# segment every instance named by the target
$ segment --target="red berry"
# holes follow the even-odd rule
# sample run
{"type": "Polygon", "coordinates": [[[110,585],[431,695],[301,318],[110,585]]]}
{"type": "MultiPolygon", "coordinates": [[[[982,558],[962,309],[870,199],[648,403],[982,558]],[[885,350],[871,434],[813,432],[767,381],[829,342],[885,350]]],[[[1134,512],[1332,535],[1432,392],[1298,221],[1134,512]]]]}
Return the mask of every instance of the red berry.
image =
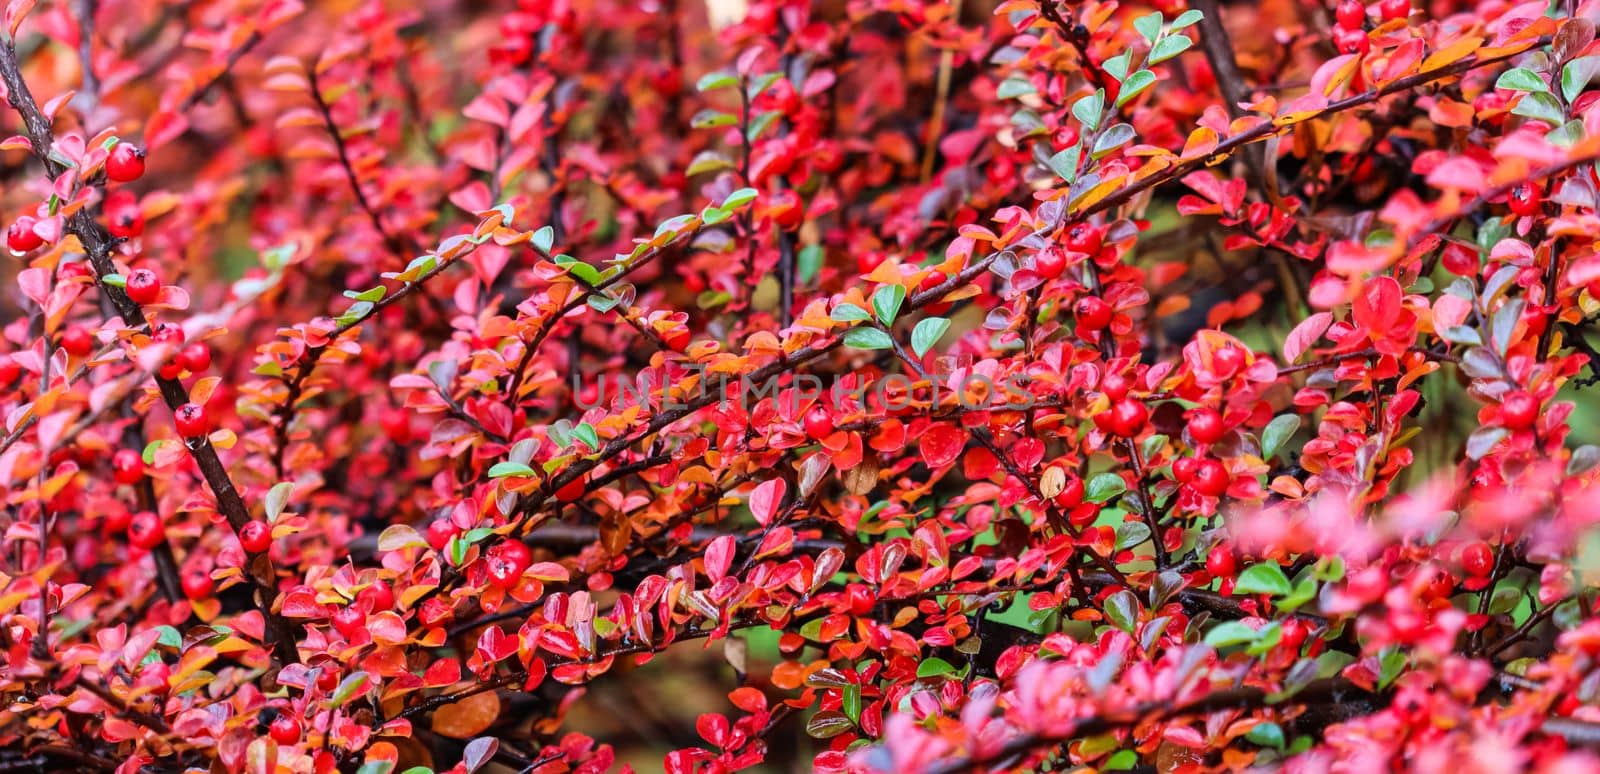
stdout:
{"type": "Polygon", "coordinates": [[[1480,541],[1469,544],[1463,549],[1461,559],[1464,568],[1468,574],[1477,577],[1486,577],[1493,571],[1494,561],[1493,551],[1488,544],[1480,541]]]}
{"type": "Polygon", "coordinates": [[[175,362],[184,370],[194,373],[200,373],[205,371],[209,368],[211,361],[211,353],[209,348],[205,343],[195,342],[185,346],[176,357],[175,362]]]}
{"type": "Polygon", "coordinates": [[[1058,151],[1065,150],[1077,144],[1080,138],[1080,134],[1076,127],[1069,124],[1065,124],[1057,129],[1053,134],[1052,139],[1053,148],[1058,151]]]}
{"type": "Polygon", "coordinates": [[[1231,578],[1237,571],[1237,564],[1235,556],[1231,548],[1225,544],[1219,543],[1213,547],[1206,557],[1206,569],[1213,578],[1231,578]]]}
{"type": "Polygon", "coordinates": [[[426,536],[429,544],[435,551],[443,551],[451,538],[458,534],[458,530],[449,519],[437,519],[429,524],[426,530],[426,536]]]}
{"type": "Polygon", "coordinates": [[[1235,375],[1245,364],[1245,353],[1238,348],[1230,346],[1226,346],[1213,352],[1212,367],[1216,375],[1223,378],[1229,378],[1235,375]]]}
{"type": "Polygon", "coordinates": [[[526,545],[516,539],[508,539],[489,549],[485,556],[487,573],[491,584],[499,588],[508,589],[515,586],[532,561],[531,551],[526,545]]]}
{"type": "Polygon", "coordinates": [[[1290,618],[1282,622],[1279,645],[1291,652],[1297,653],[1309,635],[1309,625],[1297,618],[1290,618]]]}
{"type": "Polygon", "coordinates": [[[124,508],[117,508],[104,514],[102,520],[102,527],[105,533],[109,534],[127,531],[132,519],[132,513],[124,508]]]}
{"type": "Polygon", "coordinates": [[[1066,266],[1066,256],[1064,252],[1053,247],[1048,247],[1036,254],[1034,269],[1035,273],[1047,280],[1052,280],[1061,276],[1066,266]]]}
{"type": "Polygon", "coordinates": [[[113,457],[112,463],[114,478],[118,483],[128,485],[137,484],[143,479],[145,468],[141,454],[137,451],[130,449],[122,449],[117,451],[113,457]]]}
{"type": "Polygon", "coordinates": [[[1538,212],[1542,204],[1542,192],[1538,184],[1529,182],[1519,185],[1508,194],[1507,203],[1513,214],[1520,216],[1529,216],[1538,212]]]}
{"type": "Polygon", "coordinates": [[[1446,270],[1455,275],[1468,277],[1476,276],[1480,268],[1480,260],[1478,252],[1472,248],[1456,242],[1449,242],[1444,249],[1441,258],[1441,263],[1446,270]]]}
{"type": "Polygon", "coordinates": [[[1148,411],[1143,403],[1134,399],[1124,398],[1114,402],[1108,412],[1096,416],[1097,423],[1104,416],[1103,429],[1112,434],[1123,437],[1134,437],[1143,428],[1148,417],[1148,411]]]}
{"type": "Polygon", "coordinates": [[[1361,30],[1366,18],[1366,6],[1358,0],[1345,0],[1337,6],[1335,13],[1337,23],[1339,27],[1351,30],[1361,30]]]}
{"type": "Polygon", "coordinates": [[[1500,407],[1500,413],[1503,424],[1507,427],[1513,429],[1520,429],[1532,426],[1538,417],[1539,407],[1539,401],[1526,391],[1518,390],[1506,394],[1502,399],[1500,407]]]}
{"type": "Polygon", "coordinates": [[[1203,444],[1213,444],[1220,440],[1226,431],[1221,414],[1217,410],[1201,407],[1191,412],[1187,426],[1190,436],[1195,442],[1203,444]]]}
{"type": "Polygon", "coordinates": [[[208,570],[199,567],[186,570],[181,579],[180,584],[184,595],[192,600],[199,600],[207,598],[212,592],[214,588],[214,582],[208,570]]]}
{"type": "Polygon", "coordinates": [[[135,238],[142,235],[145,225],[144,215],[136,197],[128,191],[119,191],[107,197],[104,206],[108,229],[114,236],[125,239],[135,238]]]}
{"type": "Polygon", "coordinates": [[[806,434],[811,438],[819,441],[828,437],[834,432],[835,426],[831,413],[823,405],[817,405],[807,412],[803,423],[806,434]]]}
{"type": "Polygon", "coordinates": [[[1101,391],[1112,401],[1119,401],[1126,396],[1132,385],[1130,380],[1124,375],[1117,373],[1107,374],[1102,380],[1101,391]]]}
{"type": "Polygon", "coordinates": [[[880,251],[873,251],[869,250],[858,254],[856,260],[858,273],[865,275],[869,275],[887,260],[887,254],[880,251]]]}
{"type": "Polygon", "coordinates": [[[164,539],[164,529],[160,518],[156,513],[149,511],[140,511],[129,518],[127,529],[128,536],[130,543],[136,547],[148,550],[160,545],[164,539]]]}
{"type": "Polygon", "coordinates": [[[570,482],[559,489],[556,493],[556,497],[559,502],[573,502],[581,499],[587,490],[587,483],[585,479],[581,477],[570,482]]]}
{"type": "Polygon", "coordinates": [[[1079,476],[1069,473],[1066,477],[1062,490],[1054,497],[1054,501],[1059,507],[1072,508],[1082,503],[1085,493],[1084,484],[1079,476]]]}
{"type": "Polygon", "coordinates": [[[1231,482],[1231,478],[1225,467],[1219,461],[1212,459],[1199,460],[1189,485],[1204,496],[1215,497],[1223,495],[1227,490],[1231,482]]]}
{"type": "Polygon", "coordinates": [[[0,386],[8,385],[17,379],[21,374],[21,368],[11,357],[0,355],[0,386]]]}
{"type": "Polygon", "coordinates": [[[77,326],[72,326],[62,333],[60,343],[61,347],[74,357],[82,358],[90,356],[93,351],[95,340],[93,335],[87,329],[77,326]]]}
{"type": "Polygon", "coordinates": [[[319,669],[315,682],[317,688],[325,692],[331,692],[335,690],[340,682],[340,677],[339,672],[335,666],[330,664],[319,669]]]}
{"type": "Polygon", "coordinates": [[[33,228],[37,221],[33,216],[22,215],[7,228],[7,246],[14,253],[26,253],[41,246],[44,240],[34,232],[33,228]]]}
{"type": "Polygon", "coordinates": [[[1074,307],[1074,311],[1079,329],[1086,331],[1096,331],[1104,329],[1111,323],[1113,316],[1112,306],[1096,296],[1085,296],[1077,301],[1074,307]]]}
{"type": "MultiPolygon", "coordinates": [[[[919,284],[919,292],[930,290],[946,283],[949,279],[943,271],[934,270],[924,277],[919,284]]],[[[930,314],[941,314],[951,308],[952,304],[948,302],[929,303],[925,308],[930,314]]]]}
{"type": "Polygon", "coordinates": [[[389,610],[393,607],[395,599],[391,585],[381,580],[375,582],[358,592],[356,598],[358,603],[364,606],[369,613],[389,610]]]}
{"type": "Polygon", "coordinates": [[[127,182],[135,180],[143,175],[145,167],[145,153],[139,148],[129,143],[119,143],[113,147],[105,164],[105,168],[107,175],[111,180],[119,182],[127,182]]]}
{"type": "Polygon", "coordinates": [[[130,299],[141,305],[147,305],[156,302],[159,298],[162,287],[162,282],[155,272],[147,268],[142,268],[133,271],[126,279],[125,290],[130,299]]]}
{"type": "Polygon", "coordinates": [[[1081,253],[1094,254],[1099,252],[1103,244],[1101,230],[1094,226],[1086,223],[1080,223],[1073,226],[1067,234],[1066,245],[1069,250],[1081,253]]]}
{"type": "Polygon", "coordinates": [[[173,323],[161,323],[155,328],[152,339],[155,343],[173,346],[183,343],[187,338],[181,326],[173,323]]]}
{"type": "Polygon", "coordinates": [[[1190,457],[1183,457],[1173,461],[1172,468],[1174,479],[1181,483],[1187,483],[1192,480],[1198,464],[1198,459],[1190,457]]]}
{"type": "Polygon", "coordinates": [[[258,520],[251,520],[240,529],[238,536],[242,546],[248,553],[257,554],[267,552],[270,548],[272,542],[271,529],[265,522],[258,520]]]}
{"type": "Polygon", "coordinates": [[[1343,54],[1365,54],[1370,48],[1370,41],[1368,35],[1363,30],[1344,28],[1336,28],[1333,34],[1333,40],[1338,51],[1343,54]]]}
{"type": "Polygon", "coordinates": [[[1410,0],[1381,0],[1379,7],[1380,15],[1385,21],[1408,18],[1412,10],[1410,0]]]}
{"type": "Polygon", "coordinates": [[[209,418],[206,410],[203,406],[191,402],[181,405],[175,412],[176,425],[180,436],[186,439],[198,438],[207,435],[211,430],[209,418]]]}
{"type": "MultiPolygon", "coordinates": [[[[401,444],[407,443],[411,436],[410,419],[409,413],[402,408],[393,408],[384,412],[380,418],[380,426],[391,441],[401,444]]],[[[589,406],[594,402],[590,401],[589,406]]]]}
{"type": "Polygon", "coordinates": [[[269,734],[273,741],[281,745],[293,745],[300,741],[302,733],[301,725],[294,717],[281,713],[270,725],[269,734]]]}
{"type": "Polygon", "coordinates": [[[352,605],[340,608],[331,617],[331,622],[334,628],[347,639],[351,639],[359,632],[364,630],[367,617],[365,612],[352,605]]]}

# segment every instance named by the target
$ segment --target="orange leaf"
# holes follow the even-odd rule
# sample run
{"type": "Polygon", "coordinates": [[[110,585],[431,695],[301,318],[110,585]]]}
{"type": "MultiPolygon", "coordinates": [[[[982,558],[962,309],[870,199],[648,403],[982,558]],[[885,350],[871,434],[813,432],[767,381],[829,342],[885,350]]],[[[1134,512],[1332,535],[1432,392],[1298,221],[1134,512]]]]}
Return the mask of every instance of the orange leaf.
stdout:
{"type": "Polygon", "coordinates": [[[447,737],[459,739],[469,739],[476,736],[489,727],[500,716],[501,702],[496,692],[491,690],[470,696],[439,708],[433,715],[432,731],[447,737]]]}

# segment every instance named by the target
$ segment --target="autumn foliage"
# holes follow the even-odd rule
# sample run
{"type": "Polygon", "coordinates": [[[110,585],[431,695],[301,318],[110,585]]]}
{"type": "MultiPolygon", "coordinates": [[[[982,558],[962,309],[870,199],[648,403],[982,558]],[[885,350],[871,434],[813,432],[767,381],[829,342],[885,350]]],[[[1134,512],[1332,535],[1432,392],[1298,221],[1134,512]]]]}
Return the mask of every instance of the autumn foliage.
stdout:
{"type": "Polygon", "coordinates": [[[0,771],[409,773],[789,770],[911,772],[1014,770],[1593,771],[1600,763],[1600,456],[1591,395],[1600,354],[1585,336],[1600,313],[1600,3],[1586,2],[1079,0],[519,0],[515,2],[0,0],[0,222],[9,252],[0,268],[0,771]],[[607,686],[621,686],[656,737],[602,723],[607,686]]]}

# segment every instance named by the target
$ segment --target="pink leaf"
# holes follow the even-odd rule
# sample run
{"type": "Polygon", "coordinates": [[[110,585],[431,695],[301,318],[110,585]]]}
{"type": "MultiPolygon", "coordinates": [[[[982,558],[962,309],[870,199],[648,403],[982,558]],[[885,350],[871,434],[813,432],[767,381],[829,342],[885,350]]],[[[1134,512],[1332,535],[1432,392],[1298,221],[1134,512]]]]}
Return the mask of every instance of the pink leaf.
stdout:
{"type": "Polygon", "coordinates": [[[1320,338],[1332,322],[1332,314],[1325,312],[1320,312],[1311,315],[1296,326],[1287,337],[1284,346],[1284,363],[1289,364],[1295,363],[1306,350],[1320,338]]]}
{"type": "Polygon", "coordinates": [[[782,479],[775,478],[762,483],[756,487],[750,498],[749,506],[753,515],[762,526],[769,526],[773,519],[777,514],[786,492],[786,482],[782,479]]]}

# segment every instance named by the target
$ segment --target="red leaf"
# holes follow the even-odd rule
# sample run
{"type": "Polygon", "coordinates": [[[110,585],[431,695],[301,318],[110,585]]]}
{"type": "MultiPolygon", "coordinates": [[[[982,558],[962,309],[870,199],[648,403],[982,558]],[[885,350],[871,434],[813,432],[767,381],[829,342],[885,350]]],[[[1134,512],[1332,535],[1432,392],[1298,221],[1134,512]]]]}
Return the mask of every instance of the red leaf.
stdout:
{"type": "Polygon", "coordinates": [[[724,535],[713,540],[707,547],[704,559],[706,574],[714,584],[726,576],[732,562],[736,545],[734,537],[730,535],[724,535]]]}
{"type": "Polygon", "coordinates": [[[773,518],[777,515],[786,491],[786,482],[782,479],[771,479],[757,486],[751,496],[749,506],[753,515],[762,526],[769,526],[773,518]]]}
{"type": "Polygon", "coordinates": [[[952,464],[960,454],[965,445],[966,433],[960,429],[950,425],[935,425],[925,433],[919,444],[923,460],[931,468],[938,469],[952,464]]]}

